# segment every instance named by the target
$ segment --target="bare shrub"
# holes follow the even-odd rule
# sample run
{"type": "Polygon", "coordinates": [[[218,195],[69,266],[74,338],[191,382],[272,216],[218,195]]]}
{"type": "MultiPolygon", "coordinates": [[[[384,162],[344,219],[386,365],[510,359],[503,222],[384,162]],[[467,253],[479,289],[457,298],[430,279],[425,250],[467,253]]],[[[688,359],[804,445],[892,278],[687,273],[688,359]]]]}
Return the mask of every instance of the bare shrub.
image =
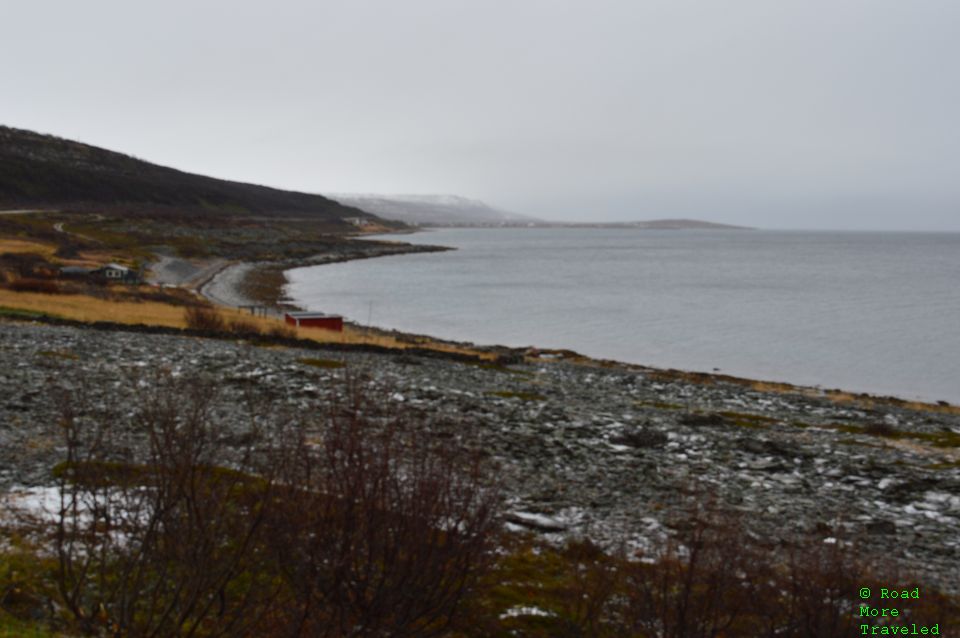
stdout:
{"type": "Polygon", "coordinates": [[[84,633],[124,636],[432,636],[442,634],[456,619],[490,561],[493,540],[498,529],[498,493],[483,486],[480,462],[404,414],[392,413],[353,382],[340,403],[308,411],[310,418],[301,422],[260,395],[248,396],[249,426],[241,431],[214,418],[215,385],[209,380],[161,376],[146,380],[135,415],[85,398],[82,389],[61,400],[61,424],[68,458],[57,469],[60,504],[52,537],[58,564],[56,577],[59,602],[84,633]],[[144,452],[131,455],[129,446],[137,439],[144,452]]]}
{"type": "Polygon", "coordinates": [[[8,289],[18,292],[31,292],[45,294],[56,294],[60,293],[60,288],[56,281],[41,279],[31,279],[17,279],[7,284],[8,289]]]}
{"type": "Polygon", "coordinates": [[[26,279],[45,279],[55,276],[56,268],[42,255],[35,253],[4,253],[0,255],[0,266],[11,271],[21,278],[26,279]]]}
{"type": "Polygon", "coordinates": [[[227,326],[221,314],[214,308],[207,306],[193,306],[187,308],[184,312],[184,318],[187,328],[207,332],[221,332],[225,331],[227,326]]]}
{"type": "Polygon", "coordinates": [[[893,437],[898,434],[898,430],[886,422],[880,421],[878,422],[873,422],[865,426],[864,431],[867,434],[874,436],[889,437],[893,437]]]}
{"type": "Polygon", "coordinates": [[[234,318],[229,321],[228,327],[229,331],[237,335],[244,336],[258,336],[261,334],[260,327],[254,322],[250,320],[242,318],[234,318]]]}
{"type": "Polygon", "coordinates": [[[477,456],[460,452],[446,439],[436,440],[404,414],[378,414],[379,406],[353,383],[344,403],[332,407],[320,443],[298,445],[294,462],[285,462],[285,484],[298,486],[298,495],[284,500],[271,535],[283,573],[296,599],[295,612],[287,620],[291,635],[327,636],[380,635],[403,636],[434,636],[443,634],[462,612],[464,599],[478,586],[479,578],[489,567],[493,540],[498,527],[498,492],[482,488],[482,467],[477,456]]]}
{"type": "Polygon", "coordinates": [[[210,413],[213,384],[197,379],[181,380],[161,379],[155,390],[145,395],[133,427],[146,436],[147,454],[141,465],[118,460],[109,444],[125,435],[116,429],[117,415],[91,414],[83,401],[65,400],[61,422],[67,446],[67,460],[58,469],[60,500],[54,543],[59,561],[57,583],[62,603],[84,632],[139,636],[190,636],[202,628],[203,636],[253,636],[282,589],[270,575],[262,537],[271,477],[251,474],[252,466],[242,462],[224,468],[226,450],[218,444],[210,413]]]}
{"type": "Polygon", "coordinates": [[[749,613],[753,595],[752,586],[760,566],[749,546],[743,544],[743,531],[738,518],[716,512],[709,505],[689,514],[687,519],[681,522],[684,528],[678,536],[668,541],[647,561],[633,561],[627,565],[625,620],[631,631],[674,638],[694,638],[724,635],[751,635],[734,631],[749,613]],[[754,574],[747,579],[748,571],[754,574]]]}
{"type": "Polygon", "coordinates": [[[285,324],[278,324],[274,326],[271,326],[267,334],[271,337],[285,339],[294,339],[298,336],[296,331],[291,327],[285,324]]]}

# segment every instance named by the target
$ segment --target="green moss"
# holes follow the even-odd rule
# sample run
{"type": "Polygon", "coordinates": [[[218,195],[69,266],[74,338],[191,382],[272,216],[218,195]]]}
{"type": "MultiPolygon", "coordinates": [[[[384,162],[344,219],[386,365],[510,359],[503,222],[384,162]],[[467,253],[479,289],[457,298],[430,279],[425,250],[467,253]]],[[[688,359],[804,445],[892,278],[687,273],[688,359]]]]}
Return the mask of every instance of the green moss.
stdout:
{"type": "Polygon", "coordinates": [[[730,411],[725,411],[718,413],[722,416],[731,424],[736,426],[754,429],[769,429],[770,425],[776,423],[777,419],[768,416],[745,413],[741,413],[730,411]]]}
{"type": "Polygon", "coordinates": [[[662,410],[678,410],[685,409],[683,405],[659,401],[636,401],[635,404],[642,407],[650,407],[662,410]]]}
{"type": "Polygon", "coordinates": [[[904,436],[931,443],[934,447],[949,448],[960,447],[960,434],[952,431],[943,431],[931,433],[909,432],[903,432],[904,436]]]}
{"type": "Polygon", "coordinates": [[[333,369],[342,368],[346,366],[345,362],[337,360],[324,359],[320,358],[300,358],[297,362],[307,365],[320,368],[333,369]]]}
{"type": "Polygon", "coordinates": [[[59,480],[66,480],[88,486],[123,485],[134,485],[143,483],[148,472],[148,467],[126,463],[100,461],[74,462],[64,461],[54,466],[52,470],[53,477],[59,480]]]}
{"type": "Polygon", "coordinates": [[[52,578],[58,564],[53,553],[41,551],[23,537],[8,528],[0,538],[4,550],[0,554],[0,638],[46,638],[61,635],[49,630],[41,624],[27,621],[47,609],[47,601],[56,594],[52,578]]]}
{"type": "Polygon", "coordinates": [[[35,622],[29,623],[18,619],[0,610],[0,638],[57,638],[65,635],[46,628],[42,625],[35,622]]]}
{"type": "Polygon", "coordinates": [[[493,363],[483,363],[465,362],[468,364],[482,369],[505,373],[525,377],[532,377],[533,375],[530,371],[520,370],[513,369],[501,364],[493,363]]]}
{"type": "Polygon", "coordinates": [[[47,317],[52,317],[63,318],[61,316],[40,312],[8,307],[4,306],[0,306],[0,317],[4,317],[14,319],[35,319],[47,317]]]}
{"type": "Polygon", "coordinates": [[[939,470],[956,469],[960,469],[960,461],[951,461],[947,462],[942,462],[929,465],[927,469],[939,470]]]}
{"type": "Polygon", "coordinates": [[[53,358],[57,358],[71,360],[78,360],[79,356],[74,353],[68,351],[60,350],[55,351],[51,350],[45,350],[38,353],[41,356],[53,358]]]}
{"type": "Polygon", "coordinates": [[[849,434],[877,436],[896,440],[911,439],[931,444],[935,447],[948,448],[960,447],[960,434],[952,431],[928,432],[920,432],[879,428],[868,426],[864,427],[853,425],[832,423],[818,426],[849,434]]]}
{"type": "Polygon", "coordinates": [[[503,398],[515,398],[526,401],[546,401],[546,397],[540,394],[529,392],[503,391],[493,391],[488,393],[489,395],[496,396],[503,398]]]}

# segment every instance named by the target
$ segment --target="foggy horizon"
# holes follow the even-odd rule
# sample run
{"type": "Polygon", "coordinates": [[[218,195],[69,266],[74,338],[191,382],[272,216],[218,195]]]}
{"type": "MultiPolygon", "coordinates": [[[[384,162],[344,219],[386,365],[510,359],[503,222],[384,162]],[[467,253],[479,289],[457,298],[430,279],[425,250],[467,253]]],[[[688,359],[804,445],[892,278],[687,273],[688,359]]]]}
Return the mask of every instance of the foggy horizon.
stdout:
{"type": "Polygon", "coordinates": [[[558,222],[610,222],[684,218],[770,229],[959,231],[960,227],[960,131],[954,114],[960,93],[950,61],[960,59],[960,5],[941,0],[907,5],[889,0],[836,3],[790,1],[774,4],[743,0],[722,6],[696,1],[471,3],[421,0],[403,4],[283,2],[268,8],[249,2],[172,3],[148,8],[107,0],[84,6],[50,1],[7,7],[8,23],[18,25],[0,44],[5,83],[0,124],[56,135],[193,173],[311,193],[448,194],[481,200],[496,208],[558,222]]]}

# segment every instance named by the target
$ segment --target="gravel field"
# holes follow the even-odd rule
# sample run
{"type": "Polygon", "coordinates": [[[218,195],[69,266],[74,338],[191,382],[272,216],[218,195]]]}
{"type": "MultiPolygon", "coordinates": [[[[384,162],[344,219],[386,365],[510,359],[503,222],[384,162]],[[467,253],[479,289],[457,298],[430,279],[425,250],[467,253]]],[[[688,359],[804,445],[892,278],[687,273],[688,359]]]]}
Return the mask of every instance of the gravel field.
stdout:
{"type": "MultiPolygon", "coordinates": [[[[214,339],[53,326],[1,320],[0,325],[0,490],[50,485],[52,466],[62,460],[57,398],[65,391],[84,391],[92,404],[116,403],[131,413],[156,371],[213,378],[218,386],[215,415],[227,439],[245,423],[243,396],[251,389],[270,397],[278,408],[320,415],[347,371],[363,376],[373,392],[422,416],[439,435],[480,447],[498,467],[509,498],[509,525],[555,538],[584,534],[611,544],[623,539],[639,547],[670,534],[676,515],[694,499],[709,494],[721,505],[743,512],[752,532],[772,540],[805,531],[823,535],[825,543],[854,536],[866,551],[897,558],[946,589],[957,591],[960,555],[960,416],[947,410],[918,410],[882,401],[868,409],[801,394],[759,392],[731,382],[694,383],[642,368],[576,364],[558,360],[532,360],[505,368],[402,354],[378,354],[271,348],[214,339]],[[344,363],[344,368],[318,367],[302,360],[320,357],[344,363]]],[[[138,440],[132,428],[127,439],[115,442],[136,457],[138,440]]]]}

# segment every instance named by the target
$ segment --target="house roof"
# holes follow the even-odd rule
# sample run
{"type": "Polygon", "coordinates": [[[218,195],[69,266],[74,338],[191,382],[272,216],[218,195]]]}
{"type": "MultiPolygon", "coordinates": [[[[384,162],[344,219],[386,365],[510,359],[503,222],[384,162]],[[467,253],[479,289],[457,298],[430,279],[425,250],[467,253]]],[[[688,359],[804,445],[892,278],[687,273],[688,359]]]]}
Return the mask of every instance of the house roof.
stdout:
{"type": "Polygon", "coordinates": [[[320,312],[298,311],[286,312],[286,315],[292,318],[297,319],[327,318],[342,318],[341,315],[328,314],[320,312]]]}

